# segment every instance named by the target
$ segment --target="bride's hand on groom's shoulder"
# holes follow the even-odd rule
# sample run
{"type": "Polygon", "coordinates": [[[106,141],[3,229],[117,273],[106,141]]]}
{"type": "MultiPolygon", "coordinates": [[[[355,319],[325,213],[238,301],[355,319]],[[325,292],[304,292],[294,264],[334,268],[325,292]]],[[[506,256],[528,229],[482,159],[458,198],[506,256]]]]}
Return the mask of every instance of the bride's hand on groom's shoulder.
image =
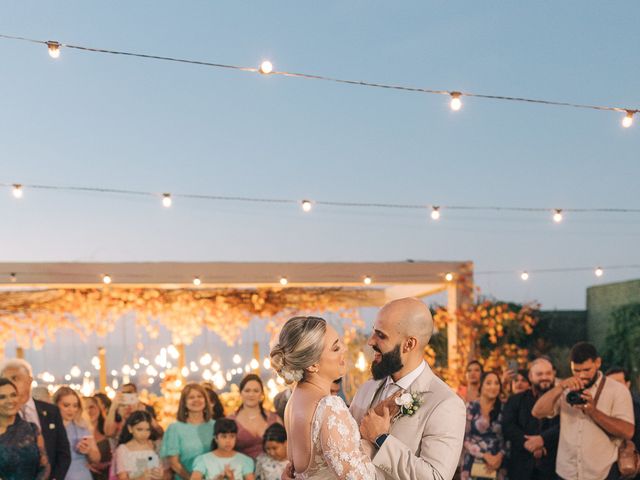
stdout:
{"type": "Polygon", "coordinates": [[[294,480],[295,474],[294,469],[292,463],[288,463],[285,468],[281,476],[281,480],[294,480]]]}

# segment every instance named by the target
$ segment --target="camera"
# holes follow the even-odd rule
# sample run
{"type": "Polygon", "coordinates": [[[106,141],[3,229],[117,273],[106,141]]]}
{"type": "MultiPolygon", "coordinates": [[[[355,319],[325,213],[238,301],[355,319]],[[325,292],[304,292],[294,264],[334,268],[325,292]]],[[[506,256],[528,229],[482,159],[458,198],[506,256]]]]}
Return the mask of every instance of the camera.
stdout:
{"type": "Polygon", "coordinates": [[[584,392],[584,388],[580,390],[572,391],[568,392],[566,396],[566,400],[568,404],[573,406],[578,405],[583,405],[587,403],[587,401],[583,398],[582,397],[582,393],[584,392]]]}

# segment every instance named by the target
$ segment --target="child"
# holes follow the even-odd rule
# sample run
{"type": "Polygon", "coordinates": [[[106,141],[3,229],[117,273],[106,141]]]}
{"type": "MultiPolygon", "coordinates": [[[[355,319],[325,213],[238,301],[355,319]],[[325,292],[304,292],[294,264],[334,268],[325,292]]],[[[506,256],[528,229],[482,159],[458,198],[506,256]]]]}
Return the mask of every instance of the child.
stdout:
{"type": "Polygon", "coordinates": [[[226,418],[216,420],[214,428],[214,437],[211,444],[211,452],[198,456],[194,462],[191,480],[255,480],[253,460],[249,457],[234,450],[236,442],[237,426],[236,421],[226,418]]]}
{"type": "Polygon", "coordinates": [[[288,463],[287,456],[287,435],[284,426],[278,423],[275,423],[268,427],[265,432],[263,438],[263,449],[265,453],[258,456],[256,464],[256,480],[280,480],[285,468],[288,463]]]}
{"type": "Polygon", "coordinates": [[[119,444],[114,454],[115,462],[115,471],[118,480],[162,480],[164,476],[164,470],[160,462],[154,443],[157,437],[157,433],[152,427],[152,417],[145,411],[134,411],[128,417],[120,435],[119,444]]]}

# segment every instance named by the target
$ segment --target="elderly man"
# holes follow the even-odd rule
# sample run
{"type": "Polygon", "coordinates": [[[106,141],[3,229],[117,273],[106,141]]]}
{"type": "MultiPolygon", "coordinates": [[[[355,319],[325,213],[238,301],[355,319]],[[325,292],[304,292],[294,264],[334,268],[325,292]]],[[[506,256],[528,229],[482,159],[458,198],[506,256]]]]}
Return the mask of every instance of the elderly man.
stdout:
{"type": "Polygon", "coordinates": [[[33,378],[31,365],[23,359],[9,359],[0,366],[0,377],[4,377],[12,381],[18,389],[18,400],[20,408],[20,414],[23,419],[37,425],[41,431],[44,439],[46,452],[51,466],[51,473],[50,480],[64,480],[71,461],[70,448],[65,428],[58,407],[32,398],[31,389],[33,378]]]}
{"type": "Polygon", "coordinates": [[[424,303],[414,298],[405,298],[388,303],[382,308],[375,322],[374,329],[368,343],[376,353],[371,368],[373,379],[365,383],[358,391],[351,405],[351,413],[359,424],[362,437],[372,443],[371,455],[378,479],[423,480],[448,480],[453,477],[461,452],[465,430],[466,412],[463,401],[441,380],[434,374],[424,360],[424,351],[433,332],[433,321],[430,311],[424,303]],[[391,420],[387,406],[381,410],[372,408],[395,396],[403,405],[391,420]]]}

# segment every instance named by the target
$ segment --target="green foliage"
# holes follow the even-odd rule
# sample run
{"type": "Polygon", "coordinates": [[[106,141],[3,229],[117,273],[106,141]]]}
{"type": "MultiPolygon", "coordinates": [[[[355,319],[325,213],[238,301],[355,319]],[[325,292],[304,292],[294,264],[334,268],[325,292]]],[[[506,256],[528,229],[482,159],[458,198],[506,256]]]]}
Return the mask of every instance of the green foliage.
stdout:
{"type": "Polygon", "coordinates": [[[605,342],[605,347],[602,356],[606,366],[616,365],[625,368],[629,373],[634,383],[636,382],[640,371],[640,303],[634,303],[620,307],[612,312],[610,326],[605,342]]]}

